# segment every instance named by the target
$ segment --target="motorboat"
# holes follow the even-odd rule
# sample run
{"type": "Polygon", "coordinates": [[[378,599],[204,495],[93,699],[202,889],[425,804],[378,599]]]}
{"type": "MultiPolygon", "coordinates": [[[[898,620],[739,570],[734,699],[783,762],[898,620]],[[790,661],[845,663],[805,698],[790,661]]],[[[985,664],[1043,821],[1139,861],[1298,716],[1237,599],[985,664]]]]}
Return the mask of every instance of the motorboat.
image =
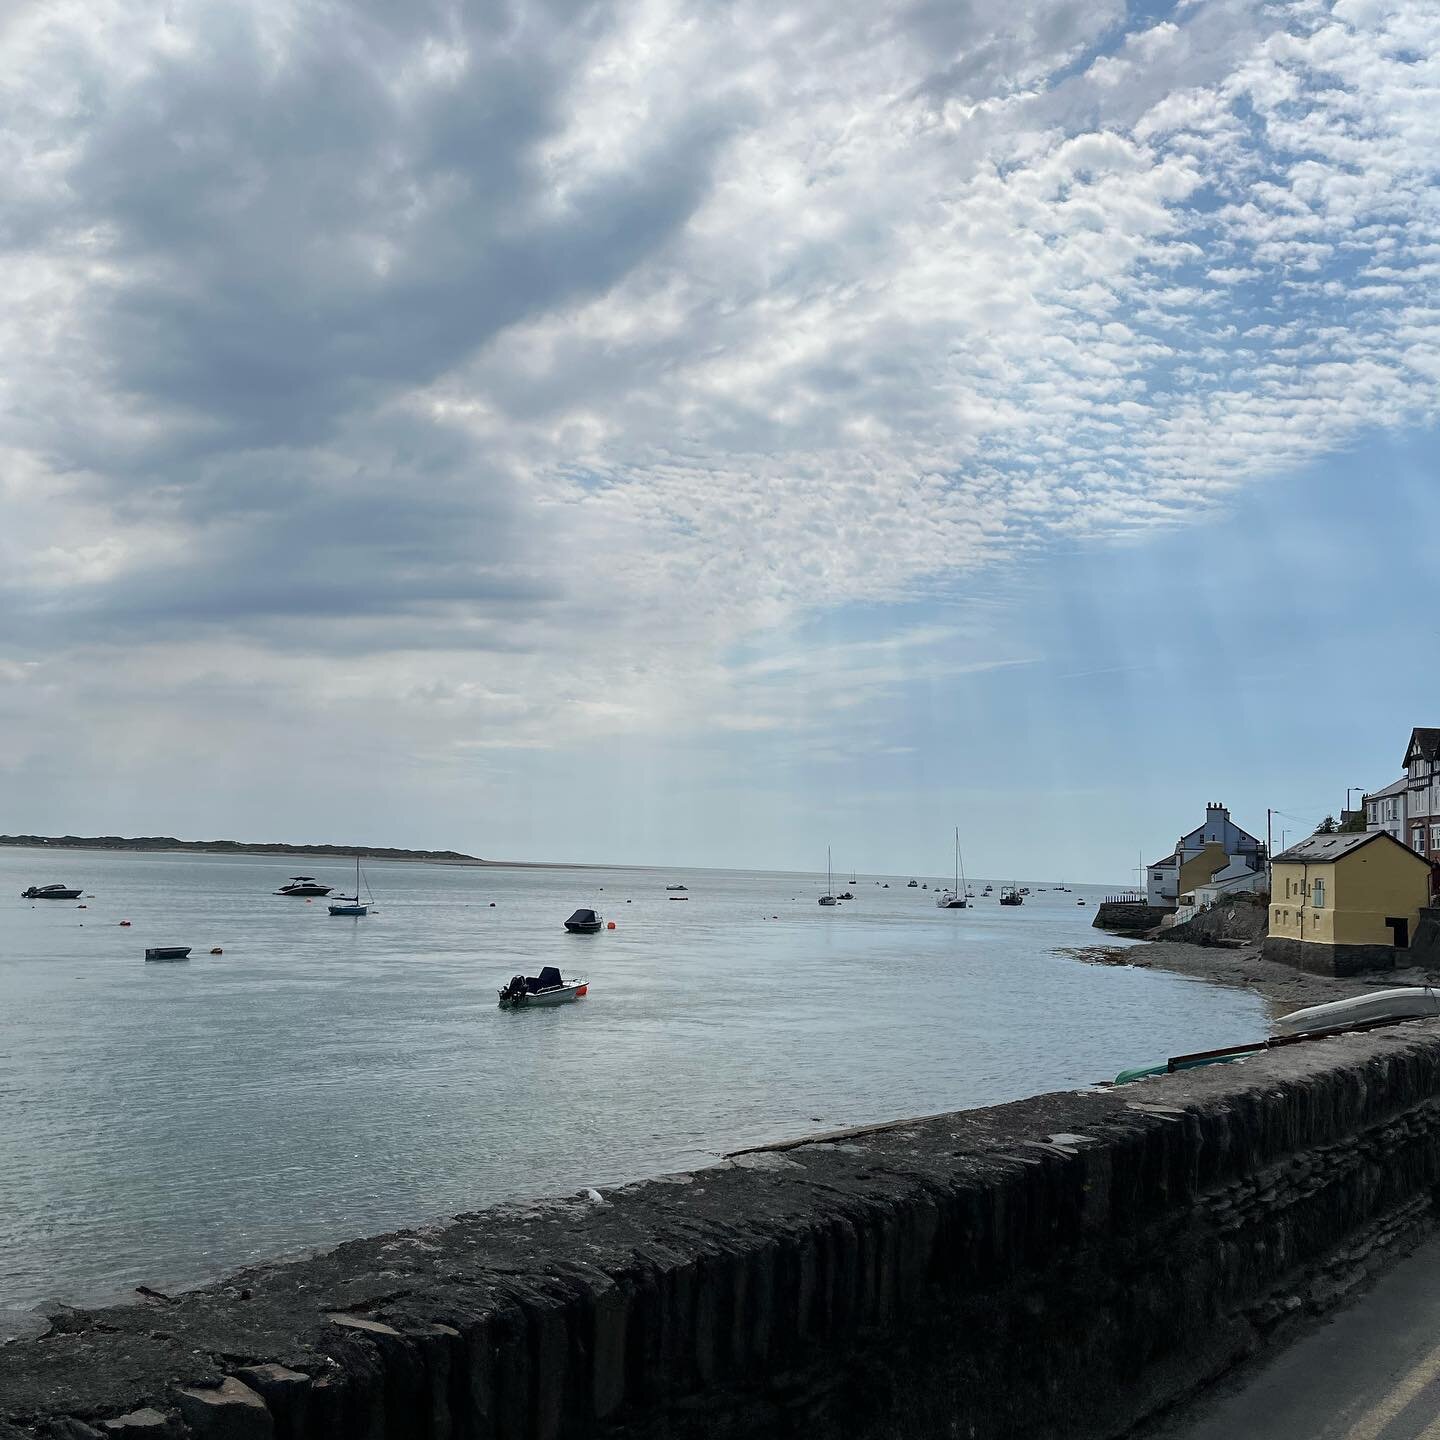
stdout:
{"type": "Polygon", "coordinates": [[[907,884],[907,888],[918,888],[919,882],[912,878],[907,884]]]}
{"type": "Polygon", "coordinates": [[[958,834],[958,826],[955,830],[955,868],[953,888],[940,890],[935,899],[936,908],[947,909],[962,909],[967,908],[969,897],[972,893],[969,888],[968,883],[964,881],[958,834]]]}
{"type": "Polygon", "coordinates": [[[1003,886],[999,898],[999,903],[1004,906],[1022,906],[1024,901],[1024,896],[1014,885],[1003,886]]]}
{"type": "MultiPolygon", "coordinates": [[[[357,854],[356,861],[355,897],[338,896],[328,906],[329,915],[334,916],[358,918],[368,915],[368,904],[360,899],[361,875],[360,858],[357,854]]],[[[366,888],[368,893],[368,881],[366,881],[366,888]]]]}
{"type": "Polygon", "coordinates": [[[597,911],[587,908],[578,909],[564,922],[565,928],[569,933],[582,934],[598,933],[603,927],[603,919],[597,911]]]}
{"type": "Polygon", "coordinates": [[[571,1002],[584,997],[588,991],[588,982],[578,979],[564,980],[558,968],[548,966],[542,968],[538,976],[515,975],[499,993],[499,1009],[517,1009],[550,1006],[571,1002]]]}
{"type": "Polygon", "coordinates": [[[306,876],[293,876],[290,881],[274,893],[278,895],[305,897],[321,897],[330,894],[334,887],[321,884],[312,877],[306,876]]]}
{"type": "Polygon", "coordinates": [[[672,891],[681,892],[686,891],[688,887],[683,884],[669,884],[664,888],[668,891],[672,891]]]}
{"type": "Polygon", "coordinates": [[[56,883],[43,886],[32,886],[21,892],[21,897],[29,899],[64,900],[71,900],[79,898],[83,892],[77,888],[68,888],[61,884],[56,883]]]}
{"type": "Polygon", "coordinates": [[[847,890],[836,897],[839,900],[853,900],[855,897],[853,893],[847,890]]]}
{"type": "Polygon", "coordinates": [[[993,893],[993,885],[989,884],[986,884],[982,893],[985,897],[993,893]]]}
{"type": "Polygon", "coordinates": [[[688,894],[673,894],[666,897],[672,901],[688,901],[689,897],[688,894]]]}
{"type": "Polygon", "coordinates": [[[145,951],[145,961],[162,961],[171,962],[188,960],[192,947],[186,946],[163,946],[159,947],[147,947],[145,951]]]}

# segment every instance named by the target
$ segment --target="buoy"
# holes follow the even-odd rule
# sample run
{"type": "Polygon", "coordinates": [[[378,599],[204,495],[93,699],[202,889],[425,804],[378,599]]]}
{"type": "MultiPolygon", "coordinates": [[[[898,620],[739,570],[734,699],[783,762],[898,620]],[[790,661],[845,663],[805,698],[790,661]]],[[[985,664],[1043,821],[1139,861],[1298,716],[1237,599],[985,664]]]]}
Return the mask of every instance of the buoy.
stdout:
{"type": "Polygon", "coordinates": [[[216,946],[210,949],[209,953],[212,955],[219,955],[223,954],[223,948],[216,946]]]}
{"type": "Polygon", "coordinates": [[[118,923],[122,927],[130,927],[131,923],[128,919],[124,919],[118,923]]]}
{"type": "Polygon", "coordinates": [[[607,929],[612,931],[616,929],[616,924],[613,920],[607,923],[607,929]]]}

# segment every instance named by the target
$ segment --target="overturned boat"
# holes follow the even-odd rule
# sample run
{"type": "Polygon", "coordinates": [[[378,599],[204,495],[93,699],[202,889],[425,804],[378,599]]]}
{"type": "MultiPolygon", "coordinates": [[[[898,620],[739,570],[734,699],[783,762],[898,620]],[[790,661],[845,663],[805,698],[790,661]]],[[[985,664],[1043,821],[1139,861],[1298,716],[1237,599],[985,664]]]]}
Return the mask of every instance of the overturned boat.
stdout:
{"type": "Polygon", "coordinates": [[[1440,997],[1429,987],[1410,986],[1384,990],[1305,1008],[1282,1016],[1276,1022],[1276,1028],[1281,1036],[1309,1034],[1335,1029],[1386,1023],[1407,1019],[1440,1016],[1440,997]]]}
{"type": "Polygon", "coordinates": [[[588,982],[578,979],[563,979],[557,967],[542,967],[539,976],[516,975],[499,992],[499,1009],[528,1008],[538,1006],[550,1006],[576,1001],[588,993],[588,982]]]}

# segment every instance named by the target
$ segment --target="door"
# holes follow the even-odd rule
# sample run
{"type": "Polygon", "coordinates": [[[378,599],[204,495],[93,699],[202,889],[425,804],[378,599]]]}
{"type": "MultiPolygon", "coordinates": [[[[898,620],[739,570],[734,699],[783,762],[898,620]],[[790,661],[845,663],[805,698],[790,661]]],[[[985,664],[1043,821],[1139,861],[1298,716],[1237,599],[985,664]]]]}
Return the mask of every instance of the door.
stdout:
{"type": "Polygon", "coordinates": [[[1392,931],[1392,943],[1395,948],[1408,948],[1408,918],[1392,917],[1386,917],[1385,923],[1392,931]]]}

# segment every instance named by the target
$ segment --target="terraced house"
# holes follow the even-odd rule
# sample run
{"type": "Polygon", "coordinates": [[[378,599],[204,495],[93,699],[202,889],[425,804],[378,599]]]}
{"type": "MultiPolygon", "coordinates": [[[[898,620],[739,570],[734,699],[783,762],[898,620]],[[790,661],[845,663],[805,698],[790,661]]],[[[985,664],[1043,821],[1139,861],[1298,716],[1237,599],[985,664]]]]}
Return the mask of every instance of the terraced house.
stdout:
{"type": "Polygon", "coordinates": [[[1365,798],[1367,832],[1384,831],[1403,842],[1416,853],[1432,861],[1440,860],[1440,728],[1419,727],[1412,729],[1403,762],[1404,773],[1398,780],[1365,798]]]}
{"type": "Polygon", "coordinates": [[[1227,807],[1217,802],[1207,804],[1205,822],[1179,838],[1173,853],[1147,867],[1147,898],[1149,905],[1174,909],[1185,895],[1204,892],[1204,903],[1235,891],[1263,891],[1266,887],[1266,846],[1232,821],[1227,807]]]}

